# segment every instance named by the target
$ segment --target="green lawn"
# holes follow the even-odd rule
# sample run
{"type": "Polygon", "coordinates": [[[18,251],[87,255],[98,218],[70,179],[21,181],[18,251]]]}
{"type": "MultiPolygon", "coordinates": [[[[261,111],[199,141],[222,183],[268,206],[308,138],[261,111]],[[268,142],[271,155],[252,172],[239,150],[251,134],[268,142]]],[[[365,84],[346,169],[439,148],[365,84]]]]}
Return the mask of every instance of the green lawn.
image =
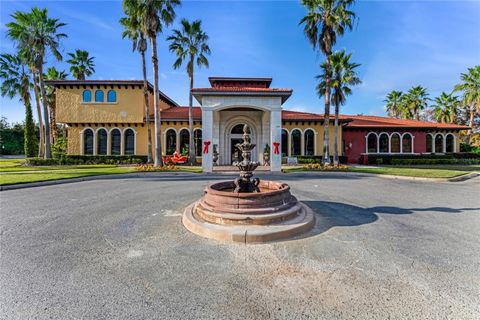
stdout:
{"type": "MultiPolygon", "coordinates": [[[[480,172],[480,165],[419,165],[410,167],[398,166],[364,167],[348,167],[348,171],[354,172],[390,175],[429,178],[451,178],[463,175],[473,171],[480,172]]],[[[290,168],[285,168],[283,172],[293,172],[308,171],[300,167],[294,167],[290,168]]]]}
{"type": "MultiPolygon", "coordinates": [[[[136,172],[135,167],[121,167],[114,165],[83,165],[61,166],[23,166],[24,161],[20,159],[0,159],[0,185],[7,185],[34,182],[56,180],[100,175],[104,175],[136,172]]],[[[192,167],[186,166],[180,166],[176,171],[197,173],[202,171],[201,167],[196,166],[192,167]]]]}

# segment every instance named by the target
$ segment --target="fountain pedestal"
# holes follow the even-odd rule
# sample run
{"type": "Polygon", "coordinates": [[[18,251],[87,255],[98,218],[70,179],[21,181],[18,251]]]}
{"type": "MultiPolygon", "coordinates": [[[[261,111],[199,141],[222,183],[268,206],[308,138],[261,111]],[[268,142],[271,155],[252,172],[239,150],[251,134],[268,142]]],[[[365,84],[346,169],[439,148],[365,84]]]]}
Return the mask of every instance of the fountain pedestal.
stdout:
{"type": "Polygon", "coordinates": [[[251,160],[251,150],[256,146],[250,143],[249,130],[245,125],[244,130],[244,142],[236,145],[242,152],[243,161],[234,164],[240,169],[240,177],[232,181],[228,181],[211,184],[205,189],[204,196],[199,200],[185,209],[182,221],[185,227],[190,231],[200,236],[225,241],[246,242],[264,242],[288,238],[301,234],[312,228],[315,222],[313,211],[307,206],[298,201],[290,192],[290,188],[287,184],[283,183],[252,178],[254,169],[260,164],[251,160]]]}

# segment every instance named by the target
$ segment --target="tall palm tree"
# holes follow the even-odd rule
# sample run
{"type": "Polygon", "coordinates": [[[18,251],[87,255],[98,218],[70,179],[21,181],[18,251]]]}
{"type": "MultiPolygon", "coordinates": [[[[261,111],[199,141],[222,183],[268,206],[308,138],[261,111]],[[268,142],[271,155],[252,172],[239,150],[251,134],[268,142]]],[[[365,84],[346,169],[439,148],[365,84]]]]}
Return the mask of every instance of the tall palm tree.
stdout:
{"type": "Polygon", "coordinates": [[[429,97],[428,99],[428,94],[425,87],[419,86],[415,86],[410,89],[403,97],[402,101],[404,110],[404,117],[411,119],[420,120],[420,111],[426,109],[428,105],[429,97]]]}
{"type": "MultiPolygon", "coordinates": [[[[49,85],[46,89],[48,108],[49,106],[50,119],[51,133],[52,139],[51,143],[55,143],[58,133],[57,125],[56,120],[56,102],[55,89],[49,85]]],[[[58,71],[55,67],[51,67],[47,69],[47,73],[43,76],[47,80],[63,80],[67,78],[68,74],[64,71],[58,71]]]]}
{"type": "Polygon", "coordinates": [[[40,9],[35,7],[28,13],[18,11],[13,14],[14,22],[8,23],[7,26],[8,30],[7,34],[13,40],[20,51],[29,53],[28,55],[31,59],[35,68],[33,77],[38,76],[38,87],[42,101],[45,137],[44,146],[44,158],[51,158],[50,131],[47,100],[43,75],[43,67],[48,49],[54,55],[57,60],[62,60],[62,56],[58,49],[59,45],[59,41],[68,35],[58,32],[58,29],[66,25],[57,19],[49,18],[47,9],[40,9]]]}
{"type": "Polygon", "coordinates": [[[461,83],[455,86],[455,91],[463,91],[462,97],[463,103],[466,107],[469,115],[468,125],[471,129],[467,133],[467,140],[470,144],[472,136],[472,130],[474,126],[475,115],[476,116],[480,115],[480,67],[479,65],[469,68],[467,73],[461,73],[461,83]]]}
{"type": "MultiPolygon", "coordinates": [[[[361,83],[361,81],[357,75],[355,69],[361,64],[357,64],[350,61],[352,53],[347,53],[343,50],[332,54],[331,59],[331,87],[333,90],[331,97],[332,102],[335,107],[334,136],[334,165],[338,166],[339,162],[338,149],[339,114],[340,106],[345,104],[346,100],[346,96],[351,94],[352,92],[351,86],[357,85],[361,83]]],[[[317,87],[317,92],[320,97],[326,94],[327,90],[326,80],[327,76],[327,67],[326,62],[322,64],[323,73],[315,77],[320,81],[317,87]]]]}
{"type": "Polygon", "coordinates": [[[399,118],[402,112],[401,107],[401,100],[403,93],[400,91],[396,91],[394,90],[389,93],[388,93],[384,102],[386,102],[386,108],[387,112],[390,117],[399,118]]]}
{"type": "Polygon", "coordinates": [[[94,57],[89,57],[88,51],[76,49],[74,53],[68,53],[66,54],[71,57],[66,62],[70,64],[70,71],[77,80],[85,80],[87,76],[92,75],[95,71],[94,66],[94,57]]]}
{"type": "Polygon", "coordinates": [[[173,23],[175,16],[175,7],[180,5],[180,0],[145,0],[141,1],[133,0],[124,0],[124,6],[133,7],[136,2],[138,5],[138,15],[142,28],[149,39],[151,44],[152,52],[153,75],[154,81],[154,111],[155,133],[155,155],[154,166],[163,166],[161,147],[161,131],[160,124],[161,120],[160,115],[159,94],[158,73],[157,35],[163,32],[165,28],[169,26],[173,23]]]}
{"type": "Polygon", "coordinates": [[[453,93],[447,94],[449,93],[442,92],[440,96],[434,99],[433,112],[434,117],[437,122],[448,123],[455,123],[457,116],[458,112],[458,108],[460,104],[460,101],[457,96],[453,96],[453,93]]]}
{"type": "Polygon", "coordinates": [[[152,144],[152,137],[150,125],[150,112],[148,92],[148,86],[145,53],[147,49],[147,42],[145,33],[140,22],[139,9],[138,3],[134,2],[129,2],[128,5],[124,1],[123,7],[126,17],[122,17],[120,20],[121,25],[125,28],[122,34],[122,38],[128,37],[132,41],[133,47],[133,51],[137,51],[141,54],[143,81],[144,103],[147,133],[147,163],[153,163],[152,144]]]}
{"type": "Polygon", "coordinates": [[[30,92],[31,84],[29,75],[27,71],[27,67],[20,55],[2,54],[0,56],[0,78],[3,80],[0,86],[0,93],[3,97],[7,96],[11,99],[18,95],[25,107],[24,140],[24,151],[26,157],[35,157],[35,126],[33,121],[30,92]]]}
{"type": "Polygon", "coordinates": [[[194,71],[195,63],[200,69],[203,65],[208,68],[209,64],[207,57],[211,52],[207,43],[208,39],[208,36],[202,29],[200,20],[196,20],[191,23],[186,19],[181,19],[181,30],[175,29],[173,30],[173,34],[166,39],[170,42],[169,49],[176,54],[177,58],[173,65],[174,69],[179,69],[186,60],[187,62],[186,68],[190,84],[189,99],[189,161],[192,166],[196,161],[194,144],[193,129],[193,99],[192,92],[194,81],[194,71]]]}
{"type": "Polygon", "coordinates": [[[325,91],[324,134],[324,150],[323,162],[330,165],[329,146],[329,121],[330,117],[331,65],[331,61],[332,49],[336,42],[338,36],[342,36],[347,28],[351,31],[356,14],[348,9],[353,5],[354,0],[302,0],[302,4],[307,8],[307,15],[300,20],[300,24],[304,24],[304,32],[314,50],[318,47],[325,56],[325,91]]]}

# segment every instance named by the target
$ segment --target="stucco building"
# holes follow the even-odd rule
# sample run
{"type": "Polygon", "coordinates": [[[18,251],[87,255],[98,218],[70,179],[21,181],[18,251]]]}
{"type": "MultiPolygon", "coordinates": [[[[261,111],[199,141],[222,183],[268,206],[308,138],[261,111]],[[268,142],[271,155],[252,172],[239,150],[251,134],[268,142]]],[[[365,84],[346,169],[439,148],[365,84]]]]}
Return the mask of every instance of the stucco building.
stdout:
{"type": "MultiPolygon", "coordinates": [[[[252,141],[258,145],[252,158],[263,163],[263,150],[267,144],[271,147],[270,158],[270,170],[280,171],[282,157],[305,155],[322,155],[324,115],[283,110],[282,106],[292,93],[291,89],[271,88],[272,78],[242,78],[210,77],[211,88],[194,88],[192,92],[200,106],[193,108],[195,152],[198,160],[207,172],[213,169],[212,153],[214,144],[219,154],[218,165],[230,165],[237,155],[235,144],[240,142],[243,124],[247,124],[252,132],[252,141]]],[[[153,87],[149,84],[150,115],[145,113],[142,81],[108,80],[57,80],[45,82],[56,89],[56,122],[65,124],[68,129],[68,153],[86,155],[147,155],[146,117],[150,117],[152,134],[154,133],[153,114],[153,87]]],[[[358,162],[362,154],[433,153],[459,152],[459,132],[468,128],[464,126],[369,116],[340,115],[339,154],[347,156],[349,162],[358,162]]],[[[188,107],[182,107],[161,91],[160,96],[162,153],[169,156],[175,151],[187,151],[189,142],[188,107]]],[[[333,115],[330,120],[330,153],[333,154],[333,115]]]]}

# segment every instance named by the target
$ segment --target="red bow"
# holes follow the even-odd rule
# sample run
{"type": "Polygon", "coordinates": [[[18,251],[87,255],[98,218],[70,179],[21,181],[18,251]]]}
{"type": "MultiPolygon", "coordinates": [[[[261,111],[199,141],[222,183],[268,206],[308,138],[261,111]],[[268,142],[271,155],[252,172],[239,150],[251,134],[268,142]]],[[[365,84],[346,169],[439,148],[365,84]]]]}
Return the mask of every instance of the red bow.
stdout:
{"type": "Polygon", "coordinates": [[[280,143],[278,142],[273,142],[274,150],[274,154],[279,154],[279,147],[280,143]]]}
{"type": "Polygon", "coordinates": [[[204,141],[204,145],[203,152],[204,154],[208,154],[209,146],[211,143],[210,141],[204,141]]]}

